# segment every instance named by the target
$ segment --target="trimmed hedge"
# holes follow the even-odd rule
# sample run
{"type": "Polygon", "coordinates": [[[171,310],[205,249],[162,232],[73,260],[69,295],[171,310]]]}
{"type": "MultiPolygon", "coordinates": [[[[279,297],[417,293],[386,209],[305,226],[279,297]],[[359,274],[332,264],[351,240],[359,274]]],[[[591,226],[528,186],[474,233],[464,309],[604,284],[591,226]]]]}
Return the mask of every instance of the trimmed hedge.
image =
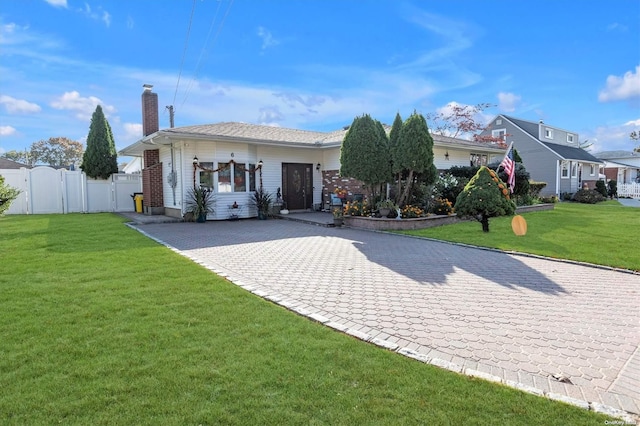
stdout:
{"type": "Polygon", "coordinates": [[[574,196],[573,195],[573,200],[581,203],[594,204],[598,202],[605,201],[606,199],[599,191],[586,189],[578,190],[574,196]]]}

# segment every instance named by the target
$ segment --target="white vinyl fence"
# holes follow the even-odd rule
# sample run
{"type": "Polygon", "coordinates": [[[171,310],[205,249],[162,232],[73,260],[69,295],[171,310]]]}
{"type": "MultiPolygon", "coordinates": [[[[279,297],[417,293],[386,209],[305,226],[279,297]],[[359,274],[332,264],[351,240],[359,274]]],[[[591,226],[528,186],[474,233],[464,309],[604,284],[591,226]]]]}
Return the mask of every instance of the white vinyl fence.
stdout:
{"type": "Polygon", "coordinates": [[[25,168],[0,170],[0,174],[5,178],[5,184],[22,191],[17,199],[13,202],[5,214],[29,214],[115,212],[130,212],[135,210],[132,195],[137,192],[142,192],[142,176],[138,174],[114,174],[107,180],[96,180],[88,178],[82,171],[57,170],[46,166],[39,166],[32,169],[25,168]]]}
{"type": "Polygon", "coordinates": [[[640,199],[640,184],[636,183],[631,183],[629,184],[618,184],[617,189],[618,197],[627,197],[636,198],[640,199]]]}

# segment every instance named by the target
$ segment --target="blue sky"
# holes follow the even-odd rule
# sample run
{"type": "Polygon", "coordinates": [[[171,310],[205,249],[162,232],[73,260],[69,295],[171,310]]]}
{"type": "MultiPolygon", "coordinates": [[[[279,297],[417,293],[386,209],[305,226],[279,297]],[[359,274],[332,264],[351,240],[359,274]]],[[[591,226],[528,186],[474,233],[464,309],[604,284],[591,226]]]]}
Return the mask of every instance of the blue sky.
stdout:
{"type": "MultiPolygon", "coordinates": [[[[487,102],[496,105],[477,118],[487,121],[499,112],[569,130],[594,143],[593,151],[634,148],[628,133],[640,129],[640,2],[636,0],[551,1],[463,0],[448,1],[344,0],[135,0],[3,0],[0,9],[0,152],[25,149],[35,141],[61,135],[85,143],[93,110],[101,104],[113,129],[118,150],[141,138],[141,96],[143,83],[153,84],[161,106],[175,105],[175,126],[238,121],[312,130],[336,130],[365,112],[390,125],[397,111],[405,118],[414,110],[424,114],[445,109],[449,103],[472,104],[487,102]]],[[[160,128],[169,127],[169,114],[161,110],[160,128]]]]}

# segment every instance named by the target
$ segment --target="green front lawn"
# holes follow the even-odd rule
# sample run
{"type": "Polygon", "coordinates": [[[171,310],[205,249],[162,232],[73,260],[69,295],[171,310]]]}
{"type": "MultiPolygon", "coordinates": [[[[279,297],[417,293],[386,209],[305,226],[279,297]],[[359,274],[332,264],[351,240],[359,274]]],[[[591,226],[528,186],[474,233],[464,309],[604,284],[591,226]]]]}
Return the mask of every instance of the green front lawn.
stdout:
{"type": "Polygon", "coordinates": [[[593,205],[567,202],[555,204],[555,210],[526,213],[522,215],[526,220],[529,229],[525,236],[517,236],[512,232],[511,223],[512,217],[500,217],[490,219],[490,233],[483,233],[479,222],[473,221],[463,222],[434,228],[401,232],[407,234],[506,250],[515,251],[633,270],[640,271],[640,250],[638,234],[640,223],[640,209],[622,206],[616,201],[608,201],[593,205]]]}
{"type": "Polygon", "coordinates": [[[92,424],[151,424],[158,425],[238,424],[257,425],[280,424],[389,424],[603,425],[607,417],[484,381],[465,377],[412,360],[337,332],[292,313],[239,288],[198,265],[124,226],[120,217],[111,214],[10,216],[0,219],[0,425],[92,424]]]}

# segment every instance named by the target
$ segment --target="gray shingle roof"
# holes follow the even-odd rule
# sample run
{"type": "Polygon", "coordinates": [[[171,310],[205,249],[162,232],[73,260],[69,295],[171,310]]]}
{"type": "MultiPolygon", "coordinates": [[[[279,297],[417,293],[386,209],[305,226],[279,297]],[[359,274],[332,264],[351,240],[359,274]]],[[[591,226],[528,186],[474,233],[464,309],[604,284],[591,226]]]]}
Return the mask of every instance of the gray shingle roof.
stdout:
{"type": "Polygon", "coordinates": [[[0,157],[0,169],[19,169],[22,167],[30,168],[30,166],[17,162],[10,160],[6,158],[0,157]]]}
{"type": "Polygon", "coordinates": [[[574,160],[591,162],[596,163],[602,163],[602,161],[581,148],[573,147],[565,145],[541,141],[539,138],[539,124],[534,122],[519,119],[503,115],[507,119],[527,133],[535,139],[552,150],[562,158],[566,160],[574,160]]]}
{"type": "MultiPolygon", "coordinates": [[[[341,129],[330,132],[311,131],[255,124],[235,122],[222,122],[213,124],[186,126],[161,130],[160,133],[181,136],[191,136],[201,138],[205,137],[229,139],[238,139],[250,141],[318,145],[327,145],[341,144],[347,132],[348,128],[341,129]]],[[[476,147],[491,151],[504,151],[505,149],[495,145],[438,135],[432,135],[436,144],[455,146],[476,147]]],[[[385,129],[388,133],[392,127],[385,125],[385,129]]]]}
{"type": "Polygon", "coordinates": [[[566,160],[574,160],[591,162],[596,163],[602,163],[603,161],[595,157],[583,149],[564,145],[546,142],[540,142],[549,148],[560,156],[566,160]]]}
{"type": "Polygon", "coordinates": [[[161,132],[172,134],[199,136],[205,136],[242,139],[247,140],[281,142],[309,144],[339,142],[343,140],[346,130],[339,130],[332,132],[319,132],[245,123],[233,122],[222,122],[214,124],[188,126],[162,130],[161,132]]]}
{"type": "Polygon", "coordinates": [[[512,122],[526,132],[536,139],[538,139],[539,135],[539,127],[538,123],[536,123],[524,120],[514,118],[509,116],[504,115],[502,116],[512,122]]]}
{"type": "Polygon", "coordinates": [[[624,151],[619,150],[617,151],[605,151],[594,154],[597,158],[604,159],[617,159],[640,158],[640,152],[624,151]]]}

